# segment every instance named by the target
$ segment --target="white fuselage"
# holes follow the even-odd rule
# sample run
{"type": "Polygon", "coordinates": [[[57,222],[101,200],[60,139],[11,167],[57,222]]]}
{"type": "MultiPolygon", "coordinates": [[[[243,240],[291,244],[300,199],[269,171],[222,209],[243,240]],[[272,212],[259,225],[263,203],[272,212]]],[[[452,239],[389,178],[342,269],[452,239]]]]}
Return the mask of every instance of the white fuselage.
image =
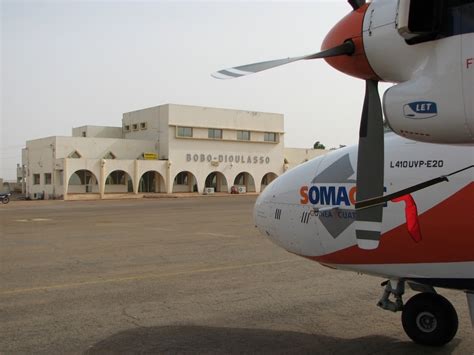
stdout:
{"type": "MultiPolygon", "coordinates": [[[[449,178],[449,182],[443,182],[412,194],[417,205],[422,236],[422,240],[416,244],[406,229],[405,208],[404,203],[388,202],[383,213],[382,237],[379,248],[371,251],[358,249],[354,228],[355,212],[354,208],[357,158],[357,145],[337,150],[327,155],[315,159],[287,172],[271,183],[258,198],[254,212],[255,223],[259,230],[276,244],[288,251],[333,267],[391,278],[436,279],[459,279],[472,280],[474,276],[474,216],[472,204],[474,199],[474,169],[468,169],[449,178]]],[[[385,193],[392,193],[424,181],[459,170],[474,164],[473,147],[465,145],[442,145],[416,142],[388,133],[385,137],[385,193]]]]}

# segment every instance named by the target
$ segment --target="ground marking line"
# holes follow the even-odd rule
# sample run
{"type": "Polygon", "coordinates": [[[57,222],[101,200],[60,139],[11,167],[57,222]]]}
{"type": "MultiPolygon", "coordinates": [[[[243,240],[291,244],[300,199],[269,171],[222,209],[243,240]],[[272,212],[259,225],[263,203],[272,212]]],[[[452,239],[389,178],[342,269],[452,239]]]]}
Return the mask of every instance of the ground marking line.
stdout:
{"type": "Polygon", "coordinates": [[[47,218],[34,218],[30,219],[19,219],[13,220],[16,222],[36,222],[51,221],[51,219],[47,218]]]}
{"type": "Polygon", "coordinates": [[[212,272],[232,270],[245,268],[259,266],[273,265],[299,261],[296,259],[286,259],[281,261],[254,263],[250,264],[234,265],[220,267],[183,271],[158,274],[150,274],[140,275],[118,278],[99,280],[95,280],[73,283],[57,285],[35,287],[31,288],[15,289],[11,290],[1,291],[0,295],[7,295],[40,291],[45,291],[49,290],[60,289],[90,285],[108,283],[132,281],[157,278],[161,278],[173,276],[187,275],[212,272]]]}

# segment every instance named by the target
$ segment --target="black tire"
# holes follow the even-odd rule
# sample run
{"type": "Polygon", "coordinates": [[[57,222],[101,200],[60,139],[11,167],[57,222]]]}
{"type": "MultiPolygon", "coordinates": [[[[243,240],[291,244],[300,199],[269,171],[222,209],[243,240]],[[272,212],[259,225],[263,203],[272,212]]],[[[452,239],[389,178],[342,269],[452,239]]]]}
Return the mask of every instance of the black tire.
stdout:
{"type": "Polygon", "coordinates": [[[4,197],[2,200],[2,202],[3,204],[7,204],[9,201],[9,197],[7,196],[8,197],[4,197]]]}
{"type": "Polygon", "coordinates": [[[405,304],[402,314],[402,324],[406,333],[414,342],[425,345],[432,346],[443,346],[452,340],[456,334],[458,327],[458,317],[456,311],[450,302],[445,298],[437,294],[431,293],[421,293],[414,296],[405,304]]]}

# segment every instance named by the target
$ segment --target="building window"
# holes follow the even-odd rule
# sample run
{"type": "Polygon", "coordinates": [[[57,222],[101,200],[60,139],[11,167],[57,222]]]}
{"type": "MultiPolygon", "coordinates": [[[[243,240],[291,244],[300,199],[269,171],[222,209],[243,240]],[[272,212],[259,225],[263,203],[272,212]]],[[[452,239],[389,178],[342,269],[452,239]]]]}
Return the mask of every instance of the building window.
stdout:
{"type": "Polygon", "coordinates": [[[104,155],[103,159],[116,159],[116,156],[110,151],[105,155],[104,155]]]}
{"type": "Polygon", "coordinates": [[[237,131],[237,140],[241,140],[250,141],[250,131],[237,131]]]}
{"type": "Polygon", "coordinates": [[[138,124],[132,124],[132,129],[133,131],[137,131],[138,129],[138,124]]]}
{"type": "Polygon", "coordinates": [[[215,139],[222,139],[222,129],[217,129],[209,128],[208,131],[208,138],[215,139]]]}
{"type": "Polygon", "coordinates": [[[146,130],[147,128],[147,123],[145,122],[141,122],[140,125],[140,129],[142,130],[146,130]]]}
{"type": "Polygon", "coordinates": [[[77,151],[73,151],[75,152],[70,153],[68,157],[69,158],[78,159],[82,157],[80,153],[77,151]]]}
{"type": "Polygon", "coordinates": [[[124,129],[126,132],[130,131],[130,125],[126,125],[125,124],[124,129]]]}
{"type": "Polygon", "coordinates": [[[52,181],[51,173],[45,173],[44,176],[44,184],[47,185],[51,185],[51,179],[52,181]]]}
{"type": "Polygon", "coordinates": [[[177,127],[177,136],[182,137],[192,137],[193,131],[191,127],[177,127]]]}
{"type": "Polygon", "coordinates": [[[39,185],[40,183],[40,174],[33,174],[33,184],[35,185],[39,185]]]}
{"type": "Polygon", "coordinates": [[[188,185],[188,173],[186,172],[181,172],[176,176],[175,180],[175,184],[178,185],[188,185]]]}
{"type": "Polygon", "coordinates": [[[264,141],[267,142],[276,142],[276,133],[270,132],[265,132],[264,135],[264,141]]]}

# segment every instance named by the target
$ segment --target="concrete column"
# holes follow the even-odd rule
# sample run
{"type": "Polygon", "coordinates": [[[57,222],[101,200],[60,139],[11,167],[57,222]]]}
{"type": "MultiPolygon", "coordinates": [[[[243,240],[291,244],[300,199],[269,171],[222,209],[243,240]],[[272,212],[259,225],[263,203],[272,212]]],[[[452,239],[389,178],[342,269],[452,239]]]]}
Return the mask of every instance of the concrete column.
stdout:
{"type": "Polygon", "coordinates": [[[261,178],[259,179],[255,179],[254,177],[255,191],[256,193],[260,193],[261,191],[261,178]]]}
{"type": "Polygon", "coordinates": [[[64,188],[63,199],[66,200],[68,199],[68,188],[69,182],[68,163],[68,159],[66,158],[64,158],[63,165],[63,186],[64,188]]]}
{"type": "Polygon", "coordinates": [[[231,192],[231,188],[234,184],[234,180],[232,179],[236,178],[231,174],[230,173],[228,174],[224,174],[225,177],[227,181],[227,192],[229,193],[231,192]]]}
{"type": "Polygon", "coordinates": [[[203,194],[204,192],[204,191],[206,180],[207,175],[200,175],[196,174],[195,177],[198,190],[199,193],[203,194]]]}
{"type": "Polygon", "coordinates": [[[139,182],[139,161],[137,158],[134,162],[134,178],[132,182],[133,184],[133,188],[134,194],[138,194],[139,182]]]}
{"type": "Polygon", "coordinates": [[[172,192],[173,187],[173,183],[174,181],[172,176],[171,175],[171,167],[172,163],[171,160],[168,160],[166,167],[167,167],[166,171],[166,175],[165,188],[166,193],[171,194],[172,192]]]}
{"type": "Polygon", "coordinates": [[[106,161],[105,159],[101,159],[100,164],[100,169],[99,186],[100,198],[103,199],[105,194],[105,182],[106,177],[105,173],[106,167],[106,161]]]}

